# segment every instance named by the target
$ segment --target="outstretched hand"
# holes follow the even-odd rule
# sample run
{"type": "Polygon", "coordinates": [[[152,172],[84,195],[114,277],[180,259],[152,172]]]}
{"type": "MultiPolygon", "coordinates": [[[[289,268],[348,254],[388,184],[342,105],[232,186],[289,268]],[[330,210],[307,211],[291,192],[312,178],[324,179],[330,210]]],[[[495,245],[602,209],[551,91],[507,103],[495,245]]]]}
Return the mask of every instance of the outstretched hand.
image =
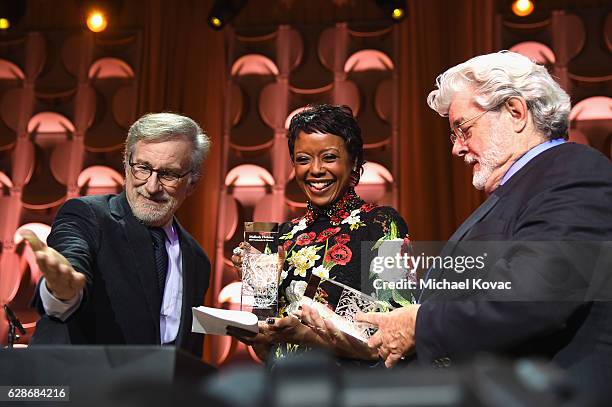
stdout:
{"type": "Polygon", "coordinates": [[[40,240],[35,233],[27,229],[23,229],[20,233],[23,238],[29,243],[35,255],[37,263],[44,277],[47,288],[55,297],[61,300],[68,300],[76,296],[85,285],[86,279],[85,275],[76,271],[64,256],[40,240]]]}

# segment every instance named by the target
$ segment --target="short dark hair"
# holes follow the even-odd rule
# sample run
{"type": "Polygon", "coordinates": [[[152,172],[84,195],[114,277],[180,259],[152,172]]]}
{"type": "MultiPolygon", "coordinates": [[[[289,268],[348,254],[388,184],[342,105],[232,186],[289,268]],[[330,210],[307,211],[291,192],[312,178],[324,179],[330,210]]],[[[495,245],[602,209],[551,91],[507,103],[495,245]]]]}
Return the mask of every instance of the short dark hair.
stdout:
{"type": "Polygon", "coordinates": [[[294,160],[294,148],[296,139],[301,131],[307,134],[318,133],[328,133],[342,138],[352,161],[355,165],[356,170],[353,175],[357,184],[363,169],[364,162],[363,142],[361,134],[361,130],[353,115],[351,108],[346,105],[317,104],[319,105],[309,105],[303,110],[293,116],[290,123],[288,134],[288,146],[291,159],[294,160]]]}

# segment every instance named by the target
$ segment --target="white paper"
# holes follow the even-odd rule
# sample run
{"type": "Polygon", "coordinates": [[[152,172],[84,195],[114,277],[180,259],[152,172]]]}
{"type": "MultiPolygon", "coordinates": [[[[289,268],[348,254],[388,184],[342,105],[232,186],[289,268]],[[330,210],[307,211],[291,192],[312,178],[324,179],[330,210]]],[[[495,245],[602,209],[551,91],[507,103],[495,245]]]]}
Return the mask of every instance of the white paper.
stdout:
{"type": "Polygon", "coordinates": [[[258,319],[256,315],[250,312],[242,311],[221,309],[202,306],[192,308],[193,319],[192,326],[192,332],[201,333],[212,335],[227,335],[226,330],[228,326],[240,328],[254,333],[258,333],[258,319]]]}

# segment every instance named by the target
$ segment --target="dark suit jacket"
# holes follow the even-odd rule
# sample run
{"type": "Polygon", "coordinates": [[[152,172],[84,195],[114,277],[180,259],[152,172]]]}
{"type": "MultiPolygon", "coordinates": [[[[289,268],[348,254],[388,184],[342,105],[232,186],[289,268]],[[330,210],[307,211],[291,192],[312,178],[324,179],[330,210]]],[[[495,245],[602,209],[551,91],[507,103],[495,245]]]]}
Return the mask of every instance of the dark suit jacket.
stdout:
{"type": "MultiPolygon", "coordinates": [[[[160,309],[161,303],[153,257],[152,241],[148,229],[134,217],[126,199],[125,192],[118,195],[91,196],[68,200],[59,210],[47,240],[48,244],[66,257],[77,271],[86,275],[87,279],[83,300],[79,309],[64,323],[44,314],[38,291],[35,296],[34,303],[43,315],[32,338],[32,344],[66,343],[79,344],[160,344],[160,309]]],[[[203,335],[191,333],[192,316],[191,307],[202,305],[209,284],[210,262],[198,243],[177,222],[182,259],[183,287],[183,300],[180,326],[176,341],[177,346],[199,356],[202,352],[203,335]]]]}
{"type": "Polygon", "coordinates": [[[459,228],[443,252],[455,251],[452,241],[508,241],[498,260],[492,264],[490,273],[511,282],[516,294],[537,301],[483,301],[471,299],[452,300],[436,298],[436,293],[425,291],[416,322],[416,347],[418,360],[426,365],[443,366],[451,364],[458,359],[469,357],[482,350],[510,356],[537,356],[546,358],[565,368],[593,372],[593,366],[607,371],[608,377],[612,377],[612,311],[609,302],[564,299],[564,286],[590,285],[596,277],[610,281],[611,270],[600,267],[604,256],[610,265],[610,253],[577,253],[572,244],[565,244],[570,250],[555,250],[556,244],[547,245],[539,252],[530,251],[535,245],[529,242],[592,241],[612,241],[612,162],[597,151],[582,145],[566,143],[543,152],[529,162],[505,184],[497,189],[459,228]]]}

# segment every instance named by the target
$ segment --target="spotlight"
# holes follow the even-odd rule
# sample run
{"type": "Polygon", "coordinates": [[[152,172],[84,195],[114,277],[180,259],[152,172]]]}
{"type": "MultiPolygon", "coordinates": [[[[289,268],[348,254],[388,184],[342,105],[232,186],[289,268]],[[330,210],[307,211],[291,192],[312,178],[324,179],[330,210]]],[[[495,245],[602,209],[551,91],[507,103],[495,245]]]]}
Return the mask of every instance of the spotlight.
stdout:
{"type": "Polygon", "coordinates": [[[89,29],[93,32],[97,33],[103,31],[107,28],[108,24],[108,20],[104,13],[98,10],[93,10],[89,12],[86,20],[86,24],[89,29]]]}
{"type": "Polygon", "coordinates": [[[210,18],[210,22],[214,28],[220,28],[222,25],[222,21],[218,18],[213,16],[213,17],[210,18]]]}
{"type": "Polygon", "coordinates": [[[514,14],[520,17],[522,17],[530,15],[534,10],[534,5],[532,1],[530,0],[515,0],[512,5],[512,10],[514,14]]]}
{"type": "Polygon", "coordinates": [[[104,31],[109,25],[111,20],[119,15],[122,7],[123,7],[123,0],[77,0],[87,27],[90,31],[97,33],[104,31]]]}
{"type": "Polygon", "coordinates": [[[14,0],[0,0],[0,30],[6,30],[13,26],[15,26],[18,22],[25,14],[27,5],[26,0],[22,0],[18,1],[14,0]]]}
{"type": "Polygon", "coordinates": [[[215,30],[220,30],[228,23],[240,13],[241,9],[246,5],[247,0],[216,0],[212,7],[208,17],[208,24],[215,30]]]}
{"type": "Polygon", "coordinates": [[[395,8],[392,12],[392,18],[395,20],[400,20],[403,18],[404,14],[404,10],[400,8],[395,8]]]}
{"type": "Polygon", "coordinates": [[[378,7],[384,11],[385,15],[390,17],[394,22],[400,22],[405,16],[407,11],[406,0],[375,0],[378,7]]]}

